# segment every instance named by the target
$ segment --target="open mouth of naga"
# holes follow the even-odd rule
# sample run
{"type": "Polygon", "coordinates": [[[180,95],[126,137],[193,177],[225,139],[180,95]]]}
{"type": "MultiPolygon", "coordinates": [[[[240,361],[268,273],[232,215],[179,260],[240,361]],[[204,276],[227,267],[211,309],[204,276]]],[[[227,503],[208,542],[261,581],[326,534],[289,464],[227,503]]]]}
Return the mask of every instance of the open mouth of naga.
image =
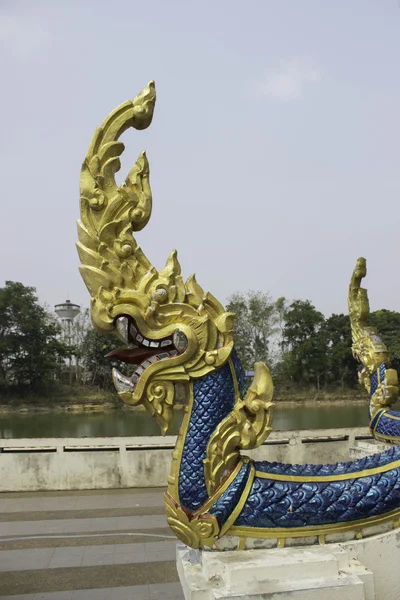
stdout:
{"type": "Polygon", "coordinates": [[[146,369],[156,362],[169,359],[185,352],[188,342],[186,335],[181,330],[176,330],[171,336],[162,338],[158,340],[151,340],[142,335],[135,321],[129,316],[120,316],[116,321],[116,330],[118,336],[128,347],[114,349],[105,356],[109,359],[115,360],[134,365],[135,369],[131,376],[126,376],[121,373],[114,367],[112,371],[113,382],[118,392],[133,392],[140,377],[146,369]]]}

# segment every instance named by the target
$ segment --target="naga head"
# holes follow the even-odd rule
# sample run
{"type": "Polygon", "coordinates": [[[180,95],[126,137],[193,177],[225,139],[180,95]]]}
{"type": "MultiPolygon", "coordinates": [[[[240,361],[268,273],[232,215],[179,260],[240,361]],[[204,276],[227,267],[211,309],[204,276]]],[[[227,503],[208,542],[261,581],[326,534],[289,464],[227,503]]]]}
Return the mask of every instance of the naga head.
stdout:
{"type": "Polygon", "coordinates": [[[370,310],[367,290],[361,287],[361,283],[367,272],[366,258],[360,257],[357,261],[349,286],[348,303],[352,337],[352,349],[354,357],[363,365],[359,377],[360,383],[365,386],[370,396],[370,412],[372,418],[380,408],[387,408],[397,401],[398,395],[398,378],[396,370],[389,368],[390,362],[388,350],[375,327],[369,325],[369,318],[370,310]],[[371,391],[371,377],[375,372],[377,376],[377,387],[371,391]],[[382,381],[380,367],[384,365],[384,373],[382,381]]]}
{"type": "Polygon", "coordinates": [[[233,347],[233,313],[227,313],[219,302],[210,294],[204,292],[193,275],[184,283],[175,249],[170,255],[164,268],[158,272],[136,243],[133,232],[142,230],[148,223],[152,208],[152,199],[149,181],[149,166],[145,152],[141,154],[122,185],[118,187],[113,176],[121,167],[119,158],[125,147],[118,139],[129,126],[139,130],[149,127],[152,119],[156,97],[154,82],[150,83],[133,101],[128,101],[116,108],[96,131],[81,169],[80,190],[81,218],[78,222],[78,251],[81,262],[80,271],[91,296],[91,315],[94,326],[101,332],[112,333],[121,338],[125,346],[110,353],[108,357],[132,364],[132,374],[126,377],[114,368],[113,379],[118,392],[124,402],[132,405],[143,404],[166,433],[172,421],[176,383],[200,377],[221,366],[228,359],[233,347]]]}
{"type": "Polygon", "coordinates": [[[357,261],[350,283],[348,297],[348,304],[353,343],[352,348],[354,357],[363,364],[363,367],[367,369],[366,373],[368,377],[378,368],[380,364],[389,362],[389,358],[387,349],[380,337],[376,328],[369,325],[369,318],[370,310],[367,290],[361,287],[361,283],[363,279],[367,274],[367,263],[365,258],[360,257],[357,261]]]}

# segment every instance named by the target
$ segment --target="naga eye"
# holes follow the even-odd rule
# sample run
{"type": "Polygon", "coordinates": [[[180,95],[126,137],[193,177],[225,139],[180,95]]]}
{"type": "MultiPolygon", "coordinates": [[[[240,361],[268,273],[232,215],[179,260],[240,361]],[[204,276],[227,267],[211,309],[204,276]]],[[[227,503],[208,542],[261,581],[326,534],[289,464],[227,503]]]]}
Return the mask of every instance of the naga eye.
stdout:
{"type": "Polygon", "coordinates": [[[166,289],[160,287],[152,294],[153,299],[161,304],[165,303],[168,299],[168,293],[166,289]]]}
{"type": "Polygon", "coordinates": [[[173,335],[173,342],[175,347],[178,352],[182,352],[187,348],[188,342],[186,335],[182,332],[178,330],[176,330],[173,335]]]}

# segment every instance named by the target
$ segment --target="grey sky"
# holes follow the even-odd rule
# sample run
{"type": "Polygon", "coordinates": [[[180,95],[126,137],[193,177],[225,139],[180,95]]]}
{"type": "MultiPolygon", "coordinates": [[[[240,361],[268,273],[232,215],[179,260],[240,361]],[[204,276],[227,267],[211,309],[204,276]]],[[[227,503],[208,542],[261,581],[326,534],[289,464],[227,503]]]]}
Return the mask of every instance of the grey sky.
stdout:
{"type": "Polygon", "coordinates": [[[296,0],[168,0],[106,2],[102,0],[34,1],[0,0],[0,48],[2,132],[0,146],[2,193],[0,229],[0,286],[8,279],[35,286],[41,300],[51,305],[67,298],[87,306],[90,298],[79,275],[75,246],[80,166],[95,128],[116,105],[137,94],[151,78],[156,80],[158,99],[153,125],[146,132],[128,132],[124,137],[123,178],[141,150],[146,148],[150,162],[154,212],[148,227],[136,237],[155,267],[161,268],[173,246],[177,248],[185,278],[195,271],[200,284],[224,302],[234,290],[262,289],[277,297],[309,299],[326,314],[345,311],[348,281],[357,256],[367,256],[369,269],[368,285],[372,308],[400,309],[399,195],[400,7],[398,0],[296,0]]]}

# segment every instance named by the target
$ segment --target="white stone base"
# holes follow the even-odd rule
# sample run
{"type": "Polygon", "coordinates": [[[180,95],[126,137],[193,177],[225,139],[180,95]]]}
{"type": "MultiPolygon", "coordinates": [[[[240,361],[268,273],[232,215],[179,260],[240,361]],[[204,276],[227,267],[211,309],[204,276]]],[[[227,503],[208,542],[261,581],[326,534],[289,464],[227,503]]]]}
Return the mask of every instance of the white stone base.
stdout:
{"type": "Polygon", "coordinates": [[[347,600],[376,600],[373,574],[350,556],[349,552],[337,545],[314,547],[218,552],[192,550],[180,544],[177,549],[177,557],[178,571],[186,600],[347,600]]]}

